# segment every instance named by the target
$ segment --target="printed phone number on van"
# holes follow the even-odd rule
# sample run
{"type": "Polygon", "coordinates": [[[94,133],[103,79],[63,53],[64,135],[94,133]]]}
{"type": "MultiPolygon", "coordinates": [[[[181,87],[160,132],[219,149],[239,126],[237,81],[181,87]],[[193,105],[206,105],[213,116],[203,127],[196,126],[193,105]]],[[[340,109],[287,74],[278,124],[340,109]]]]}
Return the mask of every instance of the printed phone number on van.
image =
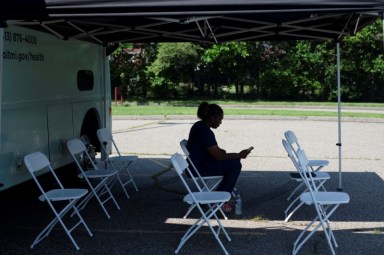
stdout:
{"type": "Polygon", "coordinates": [[[3,37],[4,41],[19,43],[23,43],[27,44],[36,45],[37,43],[37,37],[32,35],[23,34],[19,33],[7,32],[5,30],[3,37]]]}

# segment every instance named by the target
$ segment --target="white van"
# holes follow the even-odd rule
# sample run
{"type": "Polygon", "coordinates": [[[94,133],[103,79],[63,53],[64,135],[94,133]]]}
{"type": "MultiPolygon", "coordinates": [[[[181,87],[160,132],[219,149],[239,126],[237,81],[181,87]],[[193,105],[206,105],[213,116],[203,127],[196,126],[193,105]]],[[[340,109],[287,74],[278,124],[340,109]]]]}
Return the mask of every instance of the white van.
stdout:
{"type": "Polygon", "coordinates": [[[75,137],[79,138],[83,135],[87,135],[91,143],[98,147],[96,130],[102,127],[111,128],[110,89],[108,60],[105,56],[105,50],[103,46],[76,40],[61,40],[50,34],[12,25],[5,28],[0,28],[0,51],[2,55],[0,62],[0,129],[1,133],[0,142],[0,181],[3,185],[0,190],[3,190],[30,179],[29,174],[22,163],[24,155],[39,150],[48,156],[54,168],[58,168],[70,163],[71,159],[66,147],[66,141],[75,137]]]}

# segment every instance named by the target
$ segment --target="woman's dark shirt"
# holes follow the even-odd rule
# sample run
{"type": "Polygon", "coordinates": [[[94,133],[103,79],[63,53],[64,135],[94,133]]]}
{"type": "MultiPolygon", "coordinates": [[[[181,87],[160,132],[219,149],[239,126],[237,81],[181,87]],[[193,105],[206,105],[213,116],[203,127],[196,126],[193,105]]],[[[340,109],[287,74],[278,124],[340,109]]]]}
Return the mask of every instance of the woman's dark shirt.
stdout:
{"type": "Polygon", "coordinates": [[[216,161],[209,153],[207,149],[217,144],[215,136],[210,127],[206,125],[201,121],[197,121],[191,128],[189,135],[187,146],[192,161],[198,169],[201,168],[203,169],[213,161],[216,161]]]}

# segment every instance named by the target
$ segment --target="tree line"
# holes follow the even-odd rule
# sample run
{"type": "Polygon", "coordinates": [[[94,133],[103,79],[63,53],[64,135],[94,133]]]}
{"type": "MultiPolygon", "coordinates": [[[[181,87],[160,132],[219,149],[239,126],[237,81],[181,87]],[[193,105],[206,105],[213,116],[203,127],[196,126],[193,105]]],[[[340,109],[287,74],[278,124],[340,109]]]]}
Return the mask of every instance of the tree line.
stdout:
{"type": "MultiPolygon", "coordinates": [[[[112,88],[118,87],[125,99],[181,99],[185,98],[273,100],[316,101],[337,101],[337,93],[336,43],[331,41],[310,40],[312,41],[261,41],[233,42],[218,44],[180,43],[123,43],[110,55],[112,88]]],[[[384,41],[381,22],[377,21],[355,35],[340,40],[341,78],[341,90],[342,100],[346,102],[384,102],[384,41]]]]}

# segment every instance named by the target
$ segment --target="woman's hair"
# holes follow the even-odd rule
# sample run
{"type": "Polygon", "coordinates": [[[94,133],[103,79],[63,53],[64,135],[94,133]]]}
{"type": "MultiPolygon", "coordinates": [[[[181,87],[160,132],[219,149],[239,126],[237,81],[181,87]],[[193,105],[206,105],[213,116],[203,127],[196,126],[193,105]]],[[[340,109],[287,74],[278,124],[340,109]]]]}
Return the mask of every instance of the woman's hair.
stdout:
{"type": "Polygon", "coordinates": [[[206,102],[204,102],[200,104],[197,111],[197,116],[202,120],[206,120],[212,117],[216,117],[222,115],[223,115],[223,111],[221,107],[219,105],[215,104],[209,104],[206,102]]]}

